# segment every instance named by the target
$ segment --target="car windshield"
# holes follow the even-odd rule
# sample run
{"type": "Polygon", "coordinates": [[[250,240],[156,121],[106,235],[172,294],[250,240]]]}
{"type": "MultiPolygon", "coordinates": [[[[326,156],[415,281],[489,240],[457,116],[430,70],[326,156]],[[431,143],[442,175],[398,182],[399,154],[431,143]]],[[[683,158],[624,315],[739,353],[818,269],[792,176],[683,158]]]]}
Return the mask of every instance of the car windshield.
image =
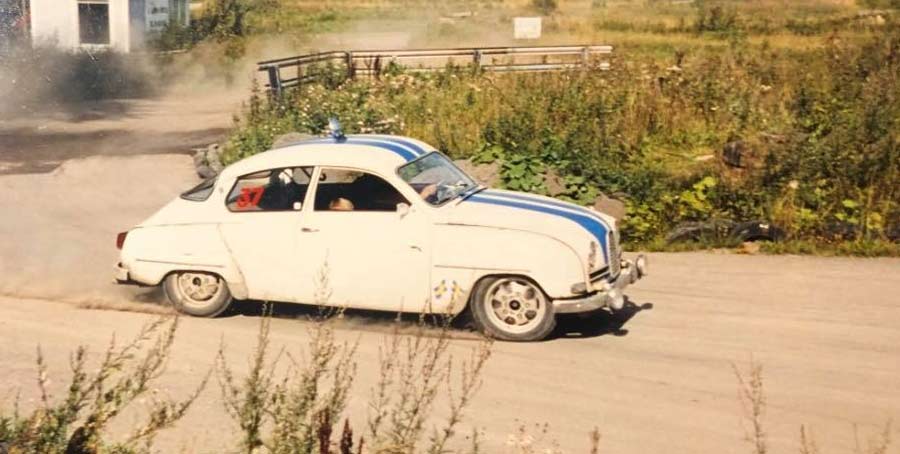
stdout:
{"type": "Polygon", "coordinates": [[[421,158],[400,167],[398,173],[408,184],[416,190],[425,201],[433,205],[440,205],[478,187],[477,183],[442,154],[437,152],[433,152],[421,158]]]}

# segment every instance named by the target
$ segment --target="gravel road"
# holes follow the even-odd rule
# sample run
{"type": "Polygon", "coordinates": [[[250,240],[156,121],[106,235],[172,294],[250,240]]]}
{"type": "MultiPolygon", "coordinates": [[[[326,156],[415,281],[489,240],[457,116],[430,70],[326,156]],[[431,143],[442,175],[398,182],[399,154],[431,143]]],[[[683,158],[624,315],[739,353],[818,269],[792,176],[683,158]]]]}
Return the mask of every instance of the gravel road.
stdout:
{"type": "MultiPolygon", "coordinates": [[[[765,424],[775,453],[795,451],[801,423],[811,428],[828,452],[851,452],[856,424],[863,442],[889,420],[900,421],[900,261],[893,259],[866,260],[700,254],[652,254],[653,274],[630,291],[632,306],[629,316],[616,319],[600,316],[566,322],[555,340],[528,344],[497,343],[485,372],[483,387],[467,414],[470,426],[486,432],[483,439],[488,452],[511,452],[506,443],[519,424],[550,424],[546,442],[555,440],[565,452],[587,452],[589,430],[598,425],[603,435],[603,452],[629,453],[747,452],[733,364],[745,370],[751,358],[763,365],[768,404],[765,424]]],[[[102,350],[113,333],[124,340],[154,316],[146,314],[79,309],[70,304],[7,297],[0,299],[0,377],[0,397],[21,390],[24,405],[34,404],[35,346],[40,344],[51,366],[64,370],[68,353],[77,344],[87,344],[95,354],[102,350]]],[[[221,339],[227,344],[228,357],[238,370],[244,369],[260,319],[249,311],[223,319],[184,319],[167,372],[158,386],[173,396],[185,396],[211,366],[221,339]]],[[[195,452],[222,452],[234,434],[234,426],[223,413],[217,385],[209,386],[185,420],[158,440],[164,453],[177,448],[195,452]]],[[[359,341],[359,370],[350,406],[361,426],[369,390],[377,375],[377,347],[389,329],[386,319],[358,313],[338,323],[339,338],[359,341]]],[[[289,317],[276,319],[272,328],[274,346],[298,352],[306,342],[309,322],[289,317]]],[[[452,347],[459,355],[472,346],[472,334],[461,332],[452,347]]],[[[123,431],[137,421],[127,416],[117,427],[123,431]]]]}

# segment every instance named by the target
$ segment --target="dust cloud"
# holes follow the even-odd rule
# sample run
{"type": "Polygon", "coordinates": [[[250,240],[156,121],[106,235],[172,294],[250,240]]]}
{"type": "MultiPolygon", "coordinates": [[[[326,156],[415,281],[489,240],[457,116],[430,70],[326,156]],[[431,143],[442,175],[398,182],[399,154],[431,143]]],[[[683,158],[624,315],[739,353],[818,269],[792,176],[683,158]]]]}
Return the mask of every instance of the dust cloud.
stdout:
{"type": "MultiPolygon", "coordinates": [[[[159,290],[119,286],[113,283],[113,267],[117,259],[115,235],[136,225],[197,180],[189,155],[192,149],[223,140],[258,78],[255,61],[324,50],[439,47],[509,44],[510,35],[501,25],[505,20],[486,13],[447,19],[450,11],[407,11],[403,17],[375,18],[346,23],[340,30],[291,40],[278,35],[250,39],[245,57],[236,62],[224,62],[220,43],[203,43],[189,52],[164,55],[99,53],[69,53],[42,45],[0,56],[0,194],[0,292],[2,296],[62,301],[84,306],[158,312],[164,299],[159,290]]],[[[381,330],[393,325],[393,319],[348,314],[343,324],[381,330]]]]}
{"type": "Polygon", "coordinates": [[[66,162],[51,173],[0,176],[0,212],[5,213],[0,218],[0,294],[7,296],[46,299],[82,304],[145,302],[159,303],[162,299],[158,291],[118,286],[113,283],[113,270],[118,252],[115,246],[116,234],[138,223],[196,180],[189,156],[157,155],[121,157],[93,157],[66,162]]]}

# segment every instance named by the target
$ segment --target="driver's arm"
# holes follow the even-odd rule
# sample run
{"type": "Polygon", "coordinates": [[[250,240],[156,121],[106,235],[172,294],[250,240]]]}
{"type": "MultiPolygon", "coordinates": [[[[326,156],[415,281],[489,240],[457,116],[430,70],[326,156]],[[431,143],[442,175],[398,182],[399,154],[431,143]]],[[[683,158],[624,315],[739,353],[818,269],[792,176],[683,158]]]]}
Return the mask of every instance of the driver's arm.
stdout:
{"type": "Polygon", "coordinates": [[[432,196],[436,193],[438,188],[437,184],[431,184],[419,190],[419,193],[422,198],[427,200],[428,198],[432,196]]]}

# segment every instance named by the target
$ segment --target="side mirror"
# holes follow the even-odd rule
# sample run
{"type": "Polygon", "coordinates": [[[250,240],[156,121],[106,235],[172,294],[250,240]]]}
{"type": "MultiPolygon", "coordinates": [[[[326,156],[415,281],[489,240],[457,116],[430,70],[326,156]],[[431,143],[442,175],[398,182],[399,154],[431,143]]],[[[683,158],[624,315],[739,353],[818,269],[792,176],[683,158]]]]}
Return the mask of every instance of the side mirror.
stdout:
{"type": "Polygon", "coordinates": [[[396,212],[397,210],[398,215],[401,219],[405,217],[410,212],[411,208],[409,204],[405,203],[399,203],[398,202],[396,212]]]}
{"type": "Polygon", "coordinates": [[[300,211],[302,208],[302,203],[300,202],[294,202],[292,207],[294,211],[300,211]]]}

